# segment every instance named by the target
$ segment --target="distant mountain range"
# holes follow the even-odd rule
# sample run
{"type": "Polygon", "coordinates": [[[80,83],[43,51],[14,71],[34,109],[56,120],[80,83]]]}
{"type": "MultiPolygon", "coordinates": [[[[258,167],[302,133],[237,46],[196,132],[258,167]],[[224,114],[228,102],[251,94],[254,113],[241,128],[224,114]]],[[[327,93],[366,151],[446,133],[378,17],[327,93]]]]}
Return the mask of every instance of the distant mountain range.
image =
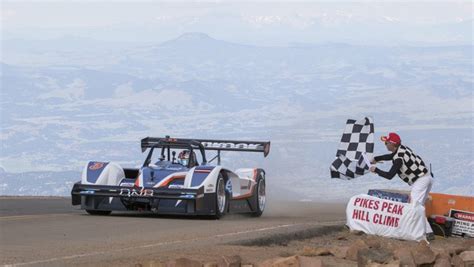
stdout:
{"type": "MultiPolygon", "coordinates": [[[[130,44],[114,46],[110,43],[88,44],[86,48],[67,40],[29,48],[7,45],[1,66],[2,89],[0,93],[2,126],[0,164],[6,171],[0,171],[0,194],[65,195],[70,185],[79,179],[79,172],[88,159],[111,160],[131,166],[138,165],[143,158],[139,148],[139,140],[144,137],[169,135],[181,137],[259,139],[272,141],[272,151],[269,158],[228,153],[224,162],[232,167],[258,165],[266,168],[276,187],[288,188],[305,198],[342,198],[374,186],[403,188],[403,184],[385,181],[371,175],[348,182],[330,180],[328,169],[347,118],[374,117],[377,135],[397,130],[408,145],[433,162],[438,172],[436,190],[473,194],[472,173],[473,160],[472,133],[473,129],[472,102],[473,97],[472,46],[406,47],[361,46],[332,43],[321,45],[303,44],[285,47],[263,47],[237,44],[215,39],[203,33],[189,33],[164,43],[135,47],[130,44]]],[[[377,153],[384,153],[384,147],[376,143],[377,153]]]]}

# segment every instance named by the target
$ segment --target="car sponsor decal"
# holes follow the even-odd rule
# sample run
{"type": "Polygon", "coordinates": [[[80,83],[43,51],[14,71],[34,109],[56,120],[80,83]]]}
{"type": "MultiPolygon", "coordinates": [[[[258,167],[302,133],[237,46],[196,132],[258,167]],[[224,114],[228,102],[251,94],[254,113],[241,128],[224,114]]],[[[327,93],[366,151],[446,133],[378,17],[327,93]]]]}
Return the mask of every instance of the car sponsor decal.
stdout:
{"type": "Polygon", "coordinates": [[[261,149],[261,145],[257,144],[247,143],[238,143],[220,142],[202,142],[203,146],[207,148],[227,148],[234,149],[232,148],[239,149],[246,149],[257,150],[261,149]]]}
{"type": "Polygon", "coordinates": [[[119,195],[121,196],[134,197],[151,197],[154,195],[154,191],[152,189],[148,189],[142,188],[143,189],[127,188],[121,188],[120,191],[119,195]]]}
{"type": "Polygon", "coordinates": [[[184,188],[184,185],[174,184],[170,185],[167,187],[170,189],[180,189],[184,188]]]}
{"type": "Polygon", "coordinates": [[[104,163],[102,162],[91,162],[89,165],[88,169],[91,170],[96,170],[100,169],[104,167],[104,163]]]}
{"type": "Polygon", "coordinates": [[[232,194],[232,184],[230,179],[228,179],[226,183],[225,190],[230,194],[232,194]]]}

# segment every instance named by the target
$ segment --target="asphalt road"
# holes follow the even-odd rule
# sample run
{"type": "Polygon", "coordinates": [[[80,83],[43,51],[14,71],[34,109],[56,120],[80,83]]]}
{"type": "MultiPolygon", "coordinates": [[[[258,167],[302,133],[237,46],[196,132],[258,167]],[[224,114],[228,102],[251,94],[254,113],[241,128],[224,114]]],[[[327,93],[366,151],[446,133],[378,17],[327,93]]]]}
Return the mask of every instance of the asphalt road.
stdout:
{"type": "Polygon", "coordinates": [[[302,231],[326,225],[341,224],[345,217],[343,204],[300,202],[279,202],[267,203],[267,209],[262,217],[256,218],[243,215],[231,215],[218,220],[184,217],[161,216],[146,214],[114,214],[107,216],[92,216],[70,205],[70,198],[16,198],[0,197],[0,264],[5,265],[53,266],[76,265],[133,265],[134,260],[150,258],[162,260],[192,254],[205,259],[206,255],[219,255],[229,250],[228,244],[295,231],[302,231]]]}

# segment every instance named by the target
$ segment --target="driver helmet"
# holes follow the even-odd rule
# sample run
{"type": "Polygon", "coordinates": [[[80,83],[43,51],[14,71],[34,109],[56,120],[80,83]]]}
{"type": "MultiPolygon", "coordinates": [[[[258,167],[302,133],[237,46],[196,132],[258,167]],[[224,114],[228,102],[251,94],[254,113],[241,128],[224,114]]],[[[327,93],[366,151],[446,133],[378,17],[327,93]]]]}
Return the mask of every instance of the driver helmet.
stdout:
{"type": "Polygon", "coordinates": [[[188,166],[189,163],[193,161],[192,157],[191,156],[191,152],[188,150],[184,150],[180,152],[178,156],[178,163],[184,166],[188,166]]]}

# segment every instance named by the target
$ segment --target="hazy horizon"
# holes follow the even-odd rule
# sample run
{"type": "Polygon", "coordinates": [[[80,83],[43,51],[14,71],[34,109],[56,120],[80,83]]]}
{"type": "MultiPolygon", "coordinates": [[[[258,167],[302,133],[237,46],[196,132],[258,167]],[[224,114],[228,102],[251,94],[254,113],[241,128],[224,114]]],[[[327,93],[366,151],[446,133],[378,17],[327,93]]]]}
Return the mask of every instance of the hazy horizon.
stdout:
{"type": "Polygon", "coordinates": [[[339,42],[352,44],[417,45],[458,44],[472,44],[472,22],[474,9],[471,1],[405,1],[383,2],[359,1],[337,2],[319,1],[297,2],[292,1],[282,2],[263,1],[241,2],[237,3],[225,1],[205,2],[196,2],[98,1],[3,1],[1,17],[2,26],[2,40],[18,39],[33,40],[53,39],[68,36],[89,38],[101,41],[150,43],[158,43],[175,38],[187,32],[204,32],[215,38],[238,43],[260,45],[286,45],[291,42],[310,43],[339,42]]]}
{"type": "MultiPolygon", "coordinates": [[[[473,94],[472,3],[467,1],[451,2],[282,2],[233,3],[221,2],[168,3],[95,1],[79,2],[3,1],[1,10],[0,173],[0,194],[67,195],[73,182],[79,180],[79,172],[88,160],[115,161],[128,166],[138,165],[143,159],[138,142],[142,137],[171,135],[176,137],[267,140],[273,142],[269,158],[254,155],[226,153],[222,163],[231,168],[260,166],[266,169],[273,186],[300,193],[302,198],[343,198],[376,187],[406,188],[399,178],[389,182],[371,174],[351,181],[331,180],[328,172],[347,118],[374,117],[376,139],[390,131],[398,131],[406,144],[434,166],[437,181],[434,191],[473,195],[473,94]]],[[[376,154],[386,153],[385,148],[376,141],[376,154]]]]}

